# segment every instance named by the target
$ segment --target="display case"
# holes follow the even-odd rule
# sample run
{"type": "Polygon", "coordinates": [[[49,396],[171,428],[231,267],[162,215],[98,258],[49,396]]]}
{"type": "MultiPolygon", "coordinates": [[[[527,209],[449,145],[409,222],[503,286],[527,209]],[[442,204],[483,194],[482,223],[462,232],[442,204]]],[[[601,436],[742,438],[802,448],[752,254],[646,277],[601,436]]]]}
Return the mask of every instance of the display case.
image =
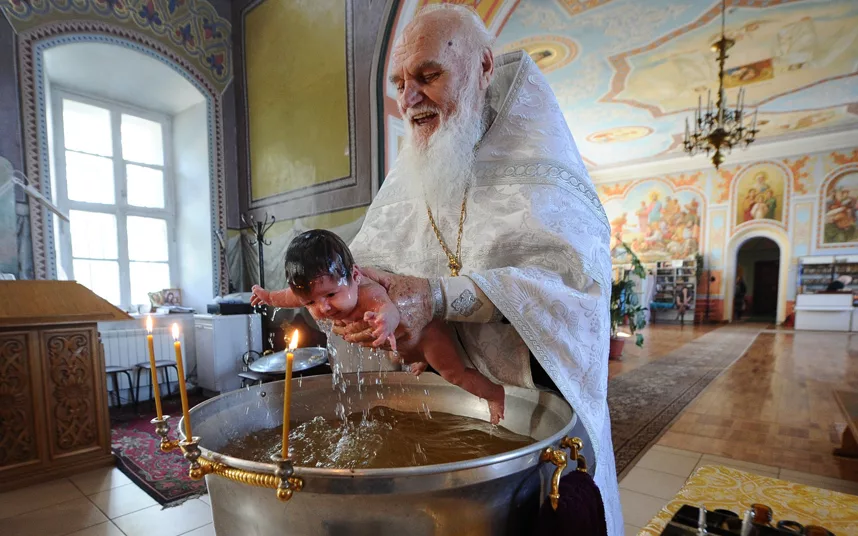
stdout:
{"type": "Polygon", "coordinates": [[[858,256],[851,256],[817,256],[803,257],[799,259],[798,282],[797,294],[812,294],[826,291],[829,284],[841,276],[846,275],[852,277],[852,282],[844,290],[851,290],[854,294],[858,294],[858,256]]]}
{"type": "Polygon", "coordinates": [[[696,260],[684,260],[662,261],[655,264],[655,288],[650,307],[654,321],[676,323],[693,322],[697,293],[697,269],[696,260]]]}

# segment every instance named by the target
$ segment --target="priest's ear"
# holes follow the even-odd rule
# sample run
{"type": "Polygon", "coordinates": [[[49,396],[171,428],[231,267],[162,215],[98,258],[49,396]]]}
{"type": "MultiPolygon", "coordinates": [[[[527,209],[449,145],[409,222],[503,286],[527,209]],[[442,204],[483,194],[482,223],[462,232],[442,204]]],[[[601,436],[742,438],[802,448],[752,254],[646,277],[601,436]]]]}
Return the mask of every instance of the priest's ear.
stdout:
{"type": "Polygon", "coordinates": [[[494,71],[494,58],[490,48],[487,47],[482,50],[480,64],[481,68],[480,72],[479,85],[480,90],[485,90],[489,87],[494,71]]]}

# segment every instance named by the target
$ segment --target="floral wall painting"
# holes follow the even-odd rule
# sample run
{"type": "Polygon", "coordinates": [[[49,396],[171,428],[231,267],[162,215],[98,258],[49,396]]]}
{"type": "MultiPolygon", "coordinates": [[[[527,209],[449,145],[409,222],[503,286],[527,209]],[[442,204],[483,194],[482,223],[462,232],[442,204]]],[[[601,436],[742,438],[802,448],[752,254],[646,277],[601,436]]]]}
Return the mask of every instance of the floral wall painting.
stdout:
{"type": "Polygon", "coordinates": [[[858,242],[858,227],[856,227],[856,211],[858,211],[858,170],[852,170],[829,182],[825,189],[823,203],[823,244],[840,244],[854,242],[858,242]]]}
{"type": "Polygon", "coordinates": [[[762,163],[745,170],[739,178],[734,199],[735,205],[735,225],[764,220],[784,221],[785,187],[786,176],[782,169],[772,164],[762,163]]]}
{"type": "Polygon", "coordinates": [[[659,180],[646,180],[631,188],[623,198],[605,201],[604,206],[611,224],[611,249],[614,262],[625,263],[627,255],[621,243],[627,243],[643,262],[652,262],[693,257],[700,249],[702,213],[705,205],[702,197],[699,193],[689,190],[674,191],[670,186],[659,180]]]}

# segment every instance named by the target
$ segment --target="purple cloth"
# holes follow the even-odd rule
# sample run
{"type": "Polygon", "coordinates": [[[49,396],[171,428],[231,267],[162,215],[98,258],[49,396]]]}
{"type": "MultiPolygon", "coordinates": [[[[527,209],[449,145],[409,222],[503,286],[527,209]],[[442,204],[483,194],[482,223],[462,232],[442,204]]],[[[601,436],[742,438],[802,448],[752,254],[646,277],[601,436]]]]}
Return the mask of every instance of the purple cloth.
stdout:
{"type": "Polygon", "coordinates": [[[600,492],[591,476],[587,472],[573,471],[561,478],[559,487],[560,495],[556,512],[547,498],[542,506],[533,536],[572,535],[579,536],[607,536],[607,532],[604,506],[600,492]]]}

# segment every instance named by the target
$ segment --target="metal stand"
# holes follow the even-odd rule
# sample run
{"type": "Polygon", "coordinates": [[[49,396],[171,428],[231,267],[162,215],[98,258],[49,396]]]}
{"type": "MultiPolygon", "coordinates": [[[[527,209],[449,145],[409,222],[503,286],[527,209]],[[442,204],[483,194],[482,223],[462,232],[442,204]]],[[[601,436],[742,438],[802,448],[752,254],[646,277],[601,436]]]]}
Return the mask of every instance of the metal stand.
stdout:
{"type": "Polygon", "coordinates": [[[271,242],[264,240],[264,235],[268,232],[275,222],[275,219],[272,215],[271,217],[266,213],[263,221],[256,221],[252,214],[242,215],[241,217],[246,227],[241,230],[250,229],[253,233],[255,237],[255,242],[250,245],[257,245],[258,249],[258,254],[259,286],[265,287],[264,272],[264,260],[263,245],[271,245],[271,242]]]}

